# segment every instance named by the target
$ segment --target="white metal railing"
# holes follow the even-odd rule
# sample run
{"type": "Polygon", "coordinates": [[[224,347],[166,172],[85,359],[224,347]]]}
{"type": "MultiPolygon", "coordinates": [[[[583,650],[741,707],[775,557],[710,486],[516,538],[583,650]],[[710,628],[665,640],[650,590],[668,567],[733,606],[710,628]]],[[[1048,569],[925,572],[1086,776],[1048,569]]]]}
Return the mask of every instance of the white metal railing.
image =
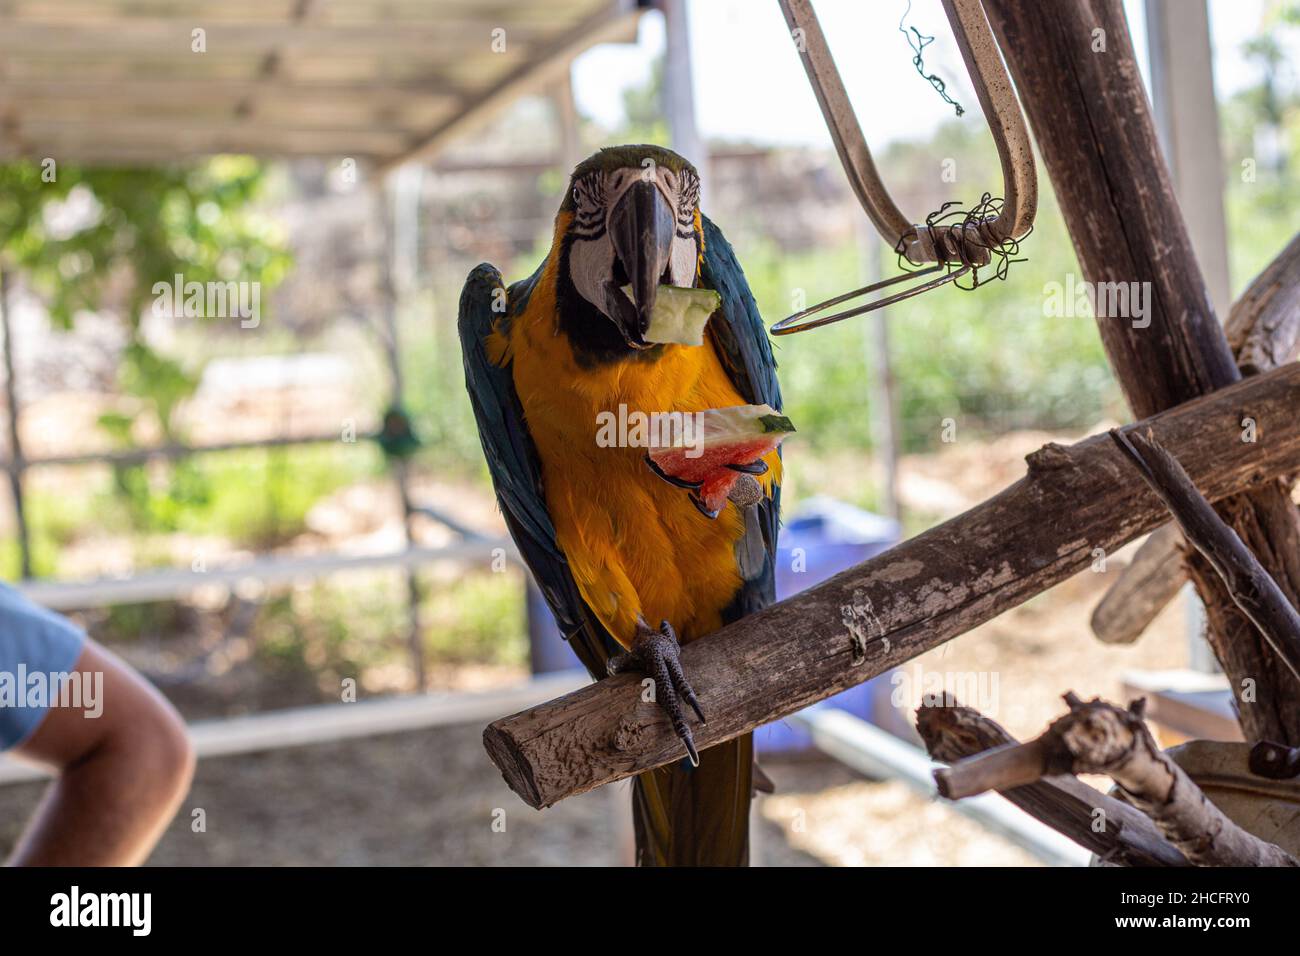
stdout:
{"type": "Polygon", "coordinates": [[[148,571],[123,577],[106,577],[81,581],[48,581],[33,579],[19,582],[14,585],[33,601],[54,610],[68,610],[114,604],[174,599],[209,585],[235,586],[243,582],[280,583],[337,572],[386,567],[410,568],[437,561],[467,562],[502,557],[516,562],[518,553],[508,539],[476,539],[435,547],[411,547],[401,551],[373,554],[332,554],[260,557],[243,563],[197,571],[179,568],[148,571]]]}

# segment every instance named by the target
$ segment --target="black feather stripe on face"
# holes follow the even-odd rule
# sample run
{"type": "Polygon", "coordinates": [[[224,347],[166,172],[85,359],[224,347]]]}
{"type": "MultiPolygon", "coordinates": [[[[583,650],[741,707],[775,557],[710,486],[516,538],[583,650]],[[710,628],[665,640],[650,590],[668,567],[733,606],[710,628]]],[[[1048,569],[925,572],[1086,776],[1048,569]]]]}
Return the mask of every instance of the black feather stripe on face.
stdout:
{"type": "Polygon", "coordinates": [[[694,216],[699,204],[700,194],[700,182],[697,174],[692,171],[682,173],[681,180],[679,204],[677,218],[679,225],[689,227],[694,233],[694,216]]]}
{"type": "Polygon", "coordinates": [[[594,171],[574,180],[571,191],[573,200],[574,219],[569,231],[577,237],[591,239],[598,238],[605,233],[606,183],[606,174],[602,171],[594,171]]]}

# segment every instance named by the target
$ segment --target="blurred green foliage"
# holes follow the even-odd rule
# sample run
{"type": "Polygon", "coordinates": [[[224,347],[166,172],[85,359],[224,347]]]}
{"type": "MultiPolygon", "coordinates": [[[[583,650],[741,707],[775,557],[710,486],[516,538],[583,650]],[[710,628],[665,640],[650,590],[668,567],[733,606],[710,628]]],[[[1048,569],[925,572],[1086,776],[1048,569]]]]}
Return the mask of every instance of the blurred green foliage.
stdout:
{"type": "MultiPolygon", "coordinates": [[[[341,678],[361,675],[367,668],[406,664],[409,654],[403,639],[408,627],[405,578],[397,572],[371,572],[349,576],[346,588],[322,582],[271,595],[258,610],[256,651],[260,664],[274,676],[312,675],[322,689],[336,694],[341,678]]],[[[426,659],[445,665],[481,664],[522,666],[528,659],[524,622],[522,577],[513,572],[504,574],[485,573],[467,576],[451,584],[438,582],[427,588],[422,607],[426,659]]]]}
{"type": "Polygon", "coordinates": [[[111,295],[123,320],[134,330],[151,299],[153,284],[183,274],[186,281],[259,281],[269,288],[279,281],[290,263],[277,229],[255,206],[264,176],[261,164],[249,157],[222,156],[194,166],[84,169],[66,165],[53,167],[27,162],[0,165],[0,256],[5,266],[20,272],[28,285],[42,297],[55,324],[68,328],[79,310],[97,311],[105,308],[111,295]]]}
{"type": "Polygon", "coordinates": [[[525,616],[525,593],[522,574],[514,571],[504,573],[486,573],[464,576],[451,585],[436,585],[428,590],[423,607],[427,651],[431,660],[449,663],[477,662],[502,665],[525,665],[528,659],[525,616]]]}
{"type": "Polygon", "coordinates": [[[323,496],[382,470],[382,456],[370,443],[340,444],[240,450],[180,461],[166,467],[129,469],[133,481],[123,488],[120,469],[114,474],[110,493],[100,499],[96,522],[106,529],[140,533],[144,528],[161,533],[177,532],[192,536],[219,536],[242,548],[265,549],[281,545],[305,530],[307,512],[323,496]]]}
{"type": "MultiPolygon", "coordinates": [[[[281,234],[256,204],[263,182],[263,167],[253,158],[223,156],[192,166],[87,169],[26,162],[0,165],[0,268],[17,274],[42,300],[55,326],[70,330],[80,311],[116,314],[128,332],[118,371],[121,393],[136,398],[165,443],[181,442],[175,411],[196,390],[202,361],[185,361],[152,348],[141,333],[141,322],[154,296],[155,283],[223,281],[259,282],[266,292],[281,280],[290,262],[281,234]]],[[[141,531],[173,530],[182,513],[201,508],[214,496],[204,470],[192,461],[179,461],[161,486],[139,465],[114,465],[114,491],[141,531]]],[[[133,448],[137,416],[115,412],[103,415],[99,423],[117,448],[133,448]]]]}

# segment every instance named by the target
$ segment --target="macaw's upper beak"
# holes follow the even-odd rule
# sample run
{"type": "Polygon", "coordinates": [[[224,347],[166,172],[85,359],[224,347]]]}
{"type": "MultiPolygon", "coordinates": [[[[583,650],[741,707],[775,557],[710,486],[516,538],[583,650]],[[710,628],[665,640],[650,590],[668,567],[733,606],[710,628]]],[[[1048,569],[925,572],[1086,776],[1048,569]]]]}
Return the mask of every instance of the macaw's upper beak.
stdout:
{"type": "Polygon", "coordinates": [[[644,338],[656,300],[657,288],[668,266],[671,246],[675,231],[675,219],[667,201],[654,183],[638,181],[621,197],[610,213],[609,232],[617,258],[614,280],[607,292],[611,315],[631,348],[642,349],[652,346],[644,338]],[[632,302],[621,290],[624,284],[631,285],[632,302]]]}

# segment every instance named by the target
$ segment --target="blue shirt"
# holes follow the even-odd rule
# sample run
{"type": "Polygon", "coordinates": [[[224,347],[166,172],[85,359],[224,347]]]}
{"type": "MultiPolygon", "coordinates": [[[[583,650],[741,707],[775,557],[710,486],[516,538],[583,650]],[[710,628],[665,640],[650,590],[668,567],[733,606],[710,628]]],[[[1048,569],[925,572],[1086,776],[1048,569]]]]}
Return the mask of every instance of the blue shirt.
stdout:
{"type": "Polygon", "coordinates": [[[0,581],[0,752],[23,742],[36,730],[48,711],[48,700],[32,706],[19,685],[22,675],[41,674],[63,674],[72,672],[84,646],[85,635],[65,618],[33,603],[11,587],[0,581]]]}

